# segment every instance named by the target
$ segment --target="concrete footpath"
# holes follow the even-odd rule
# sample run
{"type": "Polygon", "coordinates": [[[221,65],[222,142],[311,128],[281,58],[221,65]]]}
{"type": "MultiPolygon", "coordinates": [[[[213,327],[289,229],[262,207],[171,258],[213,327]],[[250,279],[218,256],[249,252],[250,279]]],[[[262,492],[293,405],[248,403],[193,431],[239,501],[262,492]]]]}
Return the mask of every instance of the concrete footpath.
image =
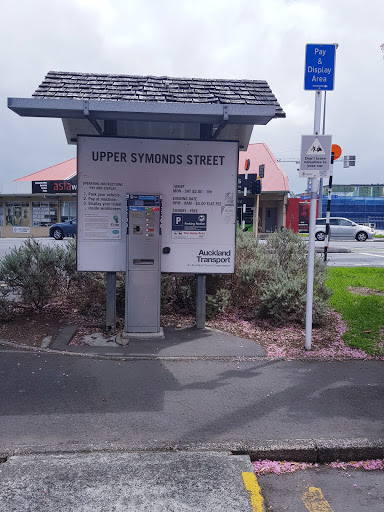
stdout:
{"type": "Polygon", "coordinates": [[[283,459],[323,463],[328,461],[384,458],[384,361],[291,361],[271,360],[257,343],[209,329],[166,328],[164,339],[132,339],[126,347],[113,345],[114,341],[103,340],[104,346],[76,347],[67,344],[71,336],[70,329],[61,334],[61,340],[52,342],[54,349],[26,350],[16,345],[1,343],[0,394],[0,462],[0,510],[106,510],[159,511],[254,510],[251,498],[257,496],[257,488],[252,479],[251,459],[283,459]]]}
{"type": "Polygon", "coordinates": [[[243,479],[257,481],[252,474],[253,469],[248,457],[242,456],[233,456],[227,453],[180,453],[118,453],[112,454],[104,453],[37,455],[11,457],[8,462],[0,466],[2,472],[0,479],[0,510],[9,512],[16,511],[45,512],[60,511],[93,512],[97,511],[152,512],[191,512],[202,511],[252,512],[252,502],[243,479]]]}

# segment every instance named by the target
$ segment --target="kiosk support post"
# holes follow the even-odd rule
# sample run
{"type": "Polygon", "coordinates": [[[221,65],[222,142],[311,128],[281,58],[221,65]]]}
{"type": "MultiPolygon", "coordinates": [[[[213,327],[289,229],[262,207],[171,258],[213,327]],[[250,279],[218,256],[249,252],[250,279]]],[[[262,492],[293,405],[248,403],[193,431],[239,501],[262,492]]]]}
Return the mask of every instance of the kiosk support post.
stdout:
{"type": "MultiPolygon", "coordinates": [[[[105,326],[106,330],[114,332],[116,328],[116,272],[106,272],[106,319],[105,326]]],[[[104,120],[104,127],[103,136],[116,136],[117,132],[117,120],[104,120]]]]}
{"type": "Polygon", "coordinates": [[[197,274],[196,297],[196,328],[201,329],[205,328],[206,312],[206,275],[202,274],[197,274]]]}
{"type": "MultiPolygon", "coordinates": [[[[202,274],[197,274],[196,285],[196,328],[201,329],[205,328],[206,314],[206,275],[202,274]]],[[[200,140],[208,140],[212,138],[213,124],[200,124],[200,140]]]]}
{"type": "Polygon", "coordinates": [[[106,331],[114,331],[116,327],[116,272],[107,272],[106,275],[106,331]]]}

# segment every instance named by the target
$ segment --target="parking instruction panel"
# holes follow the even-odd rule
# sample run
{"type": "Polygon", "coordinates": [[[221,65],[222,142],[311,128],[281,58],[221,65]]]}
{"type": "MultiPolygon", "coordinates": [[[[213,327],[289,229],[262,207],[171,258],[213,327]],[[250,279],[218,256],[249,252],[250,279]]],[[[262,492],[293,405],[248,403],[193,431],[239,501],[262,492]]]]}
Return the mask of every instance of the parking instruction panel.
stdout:
{"type": "Polygon", "coordinates": [[[127,194],[160,194],[162,202],[162,247],[167,249],[162,253],[161,268],[162,272],[203,273],[233,273],[235,257],[236,205],[238,158],[238,142],[136,139],[78,136],[78,231],[77,264],[79,270],[98,271],[125,271],[127,243],[126,228],[126,208],[125,199],[127,194]]]}

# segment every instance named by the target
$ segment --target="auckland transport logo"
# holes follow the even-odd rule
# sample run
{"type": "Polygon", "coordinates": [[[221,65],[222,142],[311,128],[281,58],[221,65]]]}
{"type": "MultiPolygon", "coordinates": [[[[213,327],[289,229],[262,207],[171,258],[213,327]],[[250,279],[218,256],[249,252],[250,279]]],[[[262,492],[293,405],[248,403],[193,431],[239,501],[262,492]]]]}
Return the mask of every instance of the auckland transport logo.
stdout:
{"type": "Polygon", "coordinates": [[[208,263],[221,264],[225,263],[229,264],[231,260],[231,250],[226,251],[218,250],[205,250],[201,249],[196,257],[199,264],[200,263],[208,263]]]}

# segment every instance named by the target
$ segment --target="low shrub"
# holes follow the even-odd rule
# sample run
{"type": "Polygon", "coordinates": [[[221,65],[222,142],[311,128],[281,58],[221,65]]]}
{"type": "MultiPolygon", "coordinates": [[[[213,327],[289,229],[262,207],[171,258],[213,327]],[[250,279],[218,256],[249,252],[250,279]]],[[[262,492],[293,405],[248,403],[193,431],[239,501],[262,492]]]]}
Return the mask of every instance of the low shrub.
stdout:
{"type": "MultiPolygon", "coordinates": [[[[207,289],[206,310],[208,319],[221,313],[232,310],[250,319],[267,319],[276,324],[295,322],[303,324],[305,320],[307,275],[307,245],[300,236],[286,229],[270,235],[264,244],[254,239],[252,232],[237,232],[236,266],[234,275],[207,275],[206,281],[207,289]]],[[[19,249],[13,249],[0,260],[0,278],[6,285],[8,289],[16,292],[23,303],[38,310],[51,301],[61,300],[67,304],[73,304],[79,312],[104,319],[106,292],[105,272],[77,272],[76,267],[76,243],[73,239],[63,246],[47,247],[29,238],[19,249]]],[[[161,280],[161,298],[162,312],[194,314],[196,309],[196,275],[163,274],[161,280]]],[[[313,323],[318,325],[322,322],[327,311],[327,302],[331,291],[325,286],[326,268],[320,257],[315,257],[313,323]]],[[[125,273],[117,273],[117,311],[123,316],[125,301],[125,273]]],[[[5,319],[12,315],[13,308],[7,300],[0,296],[0,318],[5,319]]]]}
{"type": "Polygon", "coordinates": [[[226,312],[229,307],[230,303],[230,298],[231,294],[228,289],[223,288],[216,291],[217,292],[213,295],[206,294],[206,317],[209,319],[214,318],[217,314],[226,312]]]}
{"type": "MultiPolygon", "coordinates": [[[[264,280],[257,282],[259,293],[254,305],[257,318],[267,318],[280,325],[292,322],[304,324],[306,315],[307,271],[307,244],[297,235],[289,230],[285,229],[271,235],[263,245],[259,245],[258,252],[262,254],[261,259],[264,280]],[[265,266],[264,257],[270,262],[266,273],[265,266]]],[[[316,325],[320,324],[328,310],[327,303],[331,293],[325,284],[327,273],[326,267],[320,257],[316,257],[314,273],[313,322],[316,325]]]]}
{"type": "Polygon", "coordinates": [[[76,242],[72,240],[66,243],[64,247],[58,246],[51,247],[41,244],[32,238],[27,240],[18,248],[14,248],[0,260],[0,278],[6,286],[7,291],[11,290],[19,299],[13,307],[9,298],[1,297],[3,304],[0,308],[3,312],[2,318],[5,319],[7,311],[22,306],[39,310],[51,302],[66,302],[73,305],[82,313],[90,314],[94,311],[98,316],[105,305],[105,278],[103,273],[93,272],[77,272],[76,267],[76,242]]]}
{"type": "Polygon", "coordinates": [[[5,286],[0,288],[0,321],[4,322],[8,322],[15,317],[18,309],[17,306],[17,301],[16,301],[10,297],[10,290],[5,286]]]}
{"type": "MultiPolygon", "coordinates": [[[[207,318],[211,318],[230,309],[239,311],[243,317],[258,319],[267,319],[278,325],[289,323],[305,324],[307,276],[307,244],[300,236],[287,229],[272,233],[264,243],[255,240],[251,232],[237,231],[236,266],[234,275],[207,275],[207,295],[206,306],[207,318]]],[[[164,308],[193,314],[195,310],[195,276],[166,275],[162,280],[162,304],[164,308]]],[[[314,273],[313,325],[321,324],[328,310],[327,301],[331,294],[325,283],[327,273],[325,265],[320,257],[316,257],[314,273]]]]}
{"type": "Polygon", "coordinates": [[[196,277],[193,275],[163,274],[161,281],[161,303],[163,311],[169,313],[173,312],[194,314],[196,307],[196,277]]]}
{"type": "Polygon", "coordinates": [[[28,305],[36,309],[40,309],[45,305],[57,291],[61,284],[61,269],[60,260],[63,252],[50,247],[45,247],[37,242],[33,239],[28,239],[18,248],[14,248],[0,260],[0,279],[10,288],[19,293],[22,301],[28,305]]]}

